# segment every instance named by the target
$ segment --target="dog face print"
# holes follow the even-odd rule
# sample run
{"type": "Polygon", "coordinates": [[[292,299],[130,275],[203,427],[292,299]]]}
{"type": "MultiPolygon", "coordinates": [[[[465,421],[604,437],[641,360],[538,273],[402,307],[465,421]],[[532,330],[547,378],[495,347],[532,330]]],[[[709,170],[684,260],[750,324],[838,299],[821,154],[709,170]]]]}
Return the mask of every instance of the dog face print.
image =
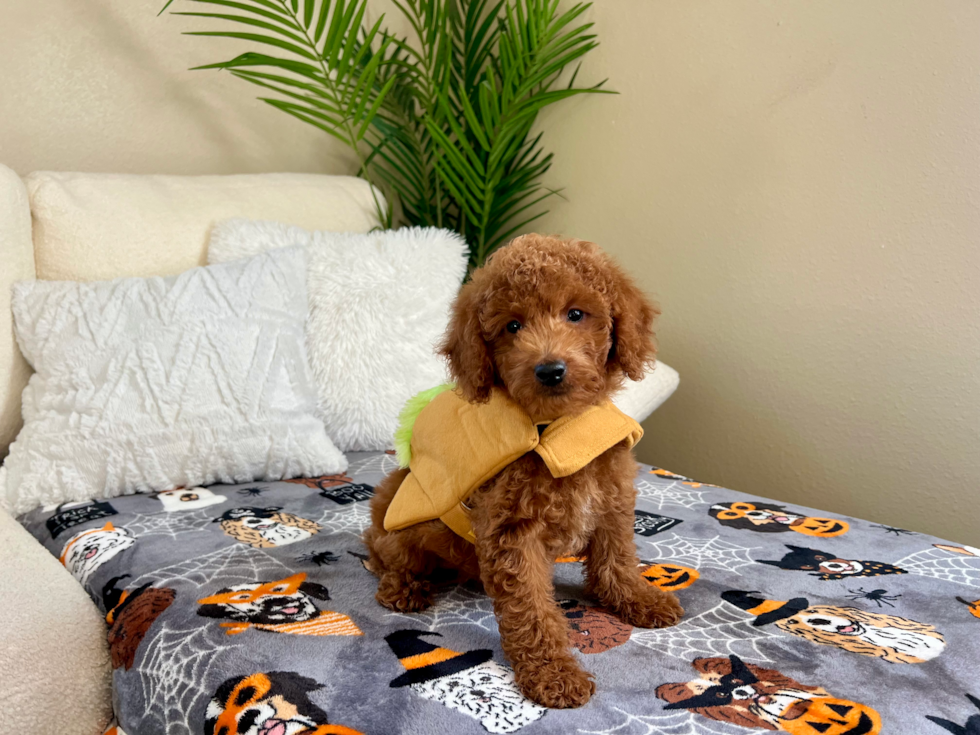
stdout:
{"type": "Polygon", "coordinates": [[[788,633],[819,643],[830,645],[860,654],[879,657],[894,663],[919,663],[933,659],[943,651],[945,644],[944,637],[931,626],[900,617],[866,611],[851,607],[821,606],[810,607],[790,617],[776,621],[775,625],[788,633]]]}
{"type": "Polygon", "coordinates": [[[517,688],[512,671],[490,660],[460,672],[411,685],[412,689],[424,698],[435,701],[479,721],[489,733],[512,733],[541,718],[546,710],[525,698],[517,688]]]}
{"type": "Polygon", "coordinates": [[[176,592],[169,588],[155,588],[148,583],[132,590],[119,589],[116,584],[129,575],[112,578],[103,588],[102,593],[103,604],[107,612],[106,619],[109,629],[107,637],[113,668],[125,667],[127,671],[133,666],[139,646],[156,619],[169,607],[176,597],[176,592]]]}
{"type": "Polygon", "coordinates": [[[116,529],[111,522],[100,528],[83,531],[71,537],[63,549],[60,560],[65,567],[81,584],[85,585],[92,573],[108,561],[134,544],[136,539],[131,532],[124,528],[116,529]]]}
{"type": "Polygon", "coordinates": [[[722,524],[729,527],[765,533],[779,533],[793,531],[804,535],[827,538],[843,535],[849,530],[849,524],[836,519],[806,516],[787,512],[784,506],[768,503],[733,502],[711,505],[708,513],[722,524]]]}
{"type": "Polygon", "coordinates": [[[279,507],[260,508],[252,507],[232,508],[215,520],[226,534],[241,542],[257,548],[268,548],[281,546],[305,540],[320,531],[320,525],[314,522],[288,513],[282,513],[279,507]]]}
{"type": "Polygon", "coordinates": [[[900,617],[848,607],[812,605],[804,598],[794,598],[788,601],[768,600],[758,597],[757,593],[732,590],[722,593],[722,599],[756,616],[753,626],[774,625],[785,632],[817,643],[834,646],[852,652],[884,659],[894,663],[920,663],[936,657],[943,651],[945,644],[944,637],[931,626],[900,617]]]}
{"type": "Polygon", "coordinates": [[[326,713],[311,702],[308,694],[323,687],[311,679],[292,672],[268,672],[229,679],[220,686],[206,708],[204,728],[205,735],[363,735],[345,726],[328,724],[326,713]]]}
{"type": "Polygon", "coordinates": [[[405,669],[403,673],[390,682],[392,688],[408,687],[422,698],[436,702],[475,719],[490,733],[512,733],[545,715],[546,709],[526,699],[517,687],[512,670],[493,661],[491,651],[483,649],[460,652],[442,647],[427,638],[442,636],[438,633],[418,630],[400,630],[386,636],[386,641],[405,669]]]}
{"type": "Polygon", "coordinates": [[[154,493],[150,496],[161,501],[164,511],[171,512],[200,509],[225,502],[226,496],[216,495],[206,488],[197,487],[189,489],[182,488],[154,493]]]}
{"type": "Polygon", "coordinates": [[[851,577],[869,577],[893,574],[904,574],[906,571],[896,566],[876,561],[842,559],[831,553],[809,548],[787,545],[789,552],[780,561],[768,560],[760,560],[760,563],[787,570],[807,571],[822,580],[839,580],[851,577]]]}
{"type": "Polygon", "coordinates": [[[302,635],[362,635],[361,631],[346,615],[318,609],[313,600],[325,601],[330,599],[327,589],[320,584],[306,581],[306,574],[300,573],[287,578],[265,583],[236,585],[199,600],[198,614],[204,617],[223,619],[233,622],[223,624],[229,635],[242,632],[252,627],[272,632],[302,635]]]}
{"type": "Polygon", "coordinates": [[[584,654],[594,654],[603,652],[622,645],[628,641],[632,632],[632,627],[607,611],[597,607],[583,605],[575,600],[564,600],[558,604],[563,610],[569,625],[571,644],[584,654]]]}
{"type": "Polygon", "coordinates": [[[726,658],[698,658],[692,664],[699,677],[689,682],[665,684],[657,688],[655,696],[667,702],[665,710],[685,709],[707,718],[748,728],[782,731],[802,735],[841,735],[849,734],[877,735],[881,728],[880,717],[876,711],[862,704],[834,698],[823,688],[805,685],[777,671],[745,663],[735,655],[726,658]]]}
{"type": "Polygon", "coordinates": [[[699,675],[697,679],[685,683],[665,684],[657,688],[655,696],[669,703],[664,710],[686,709],[708,718],[750,728],[778,729],[779,722],[782,717],[792,718],[798,715],[801,708],[805,710],[808,700],[828,694],[823,688],[803,685],[779,672],[745,663],[735,655],[725,658],[697,658],[692,665],[699,675]]]}

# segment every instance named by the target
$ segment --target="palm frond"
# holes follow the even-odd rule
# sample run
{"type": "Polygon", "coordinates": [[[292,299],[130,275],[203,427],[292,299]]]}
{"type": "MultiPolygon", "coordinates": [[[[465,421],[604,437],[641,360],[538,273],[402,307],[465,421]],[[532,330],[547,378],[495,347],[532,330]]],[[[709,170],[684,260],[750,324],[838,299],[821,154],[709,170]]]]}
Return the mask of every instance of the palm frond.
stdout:
{"type": "MultiPolygon", "coordinates": [[[[173,14],[218,27],[189,31],[189,35],[228,38],[252,44],[254,49],[227,60],[194,67],[223,70],[263,90],[260,100],[336,138],[358,154],[360,175],[397,202],[407,224],[453,227],[468,240],[473,265],[478,265],[507,239],[546,213],[541,204],[560,192],[542,185],[554,157],[543,149],[541,132],[532,135],[539,112],[548,106],[580,94],[610,93],[602,85],[577,86],[582,59],[598,45],[592,23],[585,21],[590,2],[578,2],[562,12],[558,0],[392,0],[413,30],[413,41],[384,30],[384,15],[371,25],[364,24],[368,0],[178,0],[185,9],[173,14]]],[[[379,219],[391,227],[391,210],[376,196],[379,219]]],[[[168,0],[161,13],[176,1],[168,0]]]]}

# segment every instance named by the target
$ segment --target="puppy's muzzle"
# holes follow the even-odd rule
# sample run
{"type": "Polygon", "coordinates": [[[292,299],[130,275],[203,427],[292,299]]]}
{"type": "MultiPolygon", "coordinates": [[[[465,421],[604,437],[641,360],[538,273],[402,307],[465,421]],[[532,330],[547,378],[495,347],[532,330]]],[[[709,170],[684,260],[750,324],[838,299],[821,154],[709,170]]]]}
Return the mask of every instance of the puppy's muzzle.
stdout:
{"type": "Polygon", "coordinates": [[[548,387],[554,387],[559,385],[563,382],[567,369],[565,362],[561,360],[538,364],[534,369],[535,376],[540,383],[548,387]]]}

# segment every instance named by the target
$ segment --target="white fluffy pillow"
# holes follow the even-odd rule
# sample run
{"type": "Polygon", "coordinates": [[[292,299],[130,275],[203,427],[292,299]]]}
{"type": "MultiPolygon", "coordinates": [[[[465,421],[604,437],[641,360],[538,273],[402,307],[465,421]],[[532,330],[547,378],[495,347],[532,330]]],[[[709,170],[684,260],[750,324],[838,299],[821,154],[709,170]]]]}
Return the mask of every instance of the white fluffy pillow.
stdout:
{"type": "Polygon", "coordinates": [[[23,394],[24,425],[0,473],[0,503],[17,514],[42,504],[218,482],[232,483],[337,473],[346,469],[346,460],[330,441],[315,414],[315,391],[305,352],[304,325],[307,311],[305,250],[296,248],[225,265],[197,268],[169,278],[129,278],[93,283],[27,281],[14,284],[12,304],[17,338],[24,355],[36,370],[23,394]]]}
{"type": "Polygon", "coordinates": [[[391,449],[398,415],[408,397],[446,381],[445,364],[434,352],[448,322],[450,306],[462,282],[468,262],[466,244],[455,232],[431,228],[409,228],[364,234],[313,232],[275,222],[235,219],[219,223],[212,232],[208,256],[210,263],[219,263],[293,245],[308,245],[310,310],[307,334],[309,355],[318,390],[320,413],[329,435],[342,451],[391,449]]]}

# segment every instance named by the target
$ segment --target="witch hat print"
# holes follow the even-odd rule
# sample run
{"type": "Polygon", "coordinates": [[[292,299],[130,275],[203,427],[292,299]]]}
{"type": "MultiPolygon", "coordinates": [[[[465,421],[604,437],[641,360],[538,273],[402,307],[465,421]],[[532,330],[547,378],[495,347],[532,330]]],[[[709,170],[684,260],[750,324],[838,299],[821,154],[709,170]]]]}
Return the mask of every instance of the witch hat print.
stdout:
{"type": "Polygon", "coordinates": [[[406,671],[391,681],[390,686],[394,688],[408,687],[425,699],[443,704],[448,708],[477,720],[489,733],[500,734],[513,733],[544,716],[547,710],[525,698],[517,688],[512,670],[493,661],[491,651],[484,649],[461,652],[439,646],[422,638],[442,635],[434,631],[400,630],[386,636],[385,640],[406,671]]]}

